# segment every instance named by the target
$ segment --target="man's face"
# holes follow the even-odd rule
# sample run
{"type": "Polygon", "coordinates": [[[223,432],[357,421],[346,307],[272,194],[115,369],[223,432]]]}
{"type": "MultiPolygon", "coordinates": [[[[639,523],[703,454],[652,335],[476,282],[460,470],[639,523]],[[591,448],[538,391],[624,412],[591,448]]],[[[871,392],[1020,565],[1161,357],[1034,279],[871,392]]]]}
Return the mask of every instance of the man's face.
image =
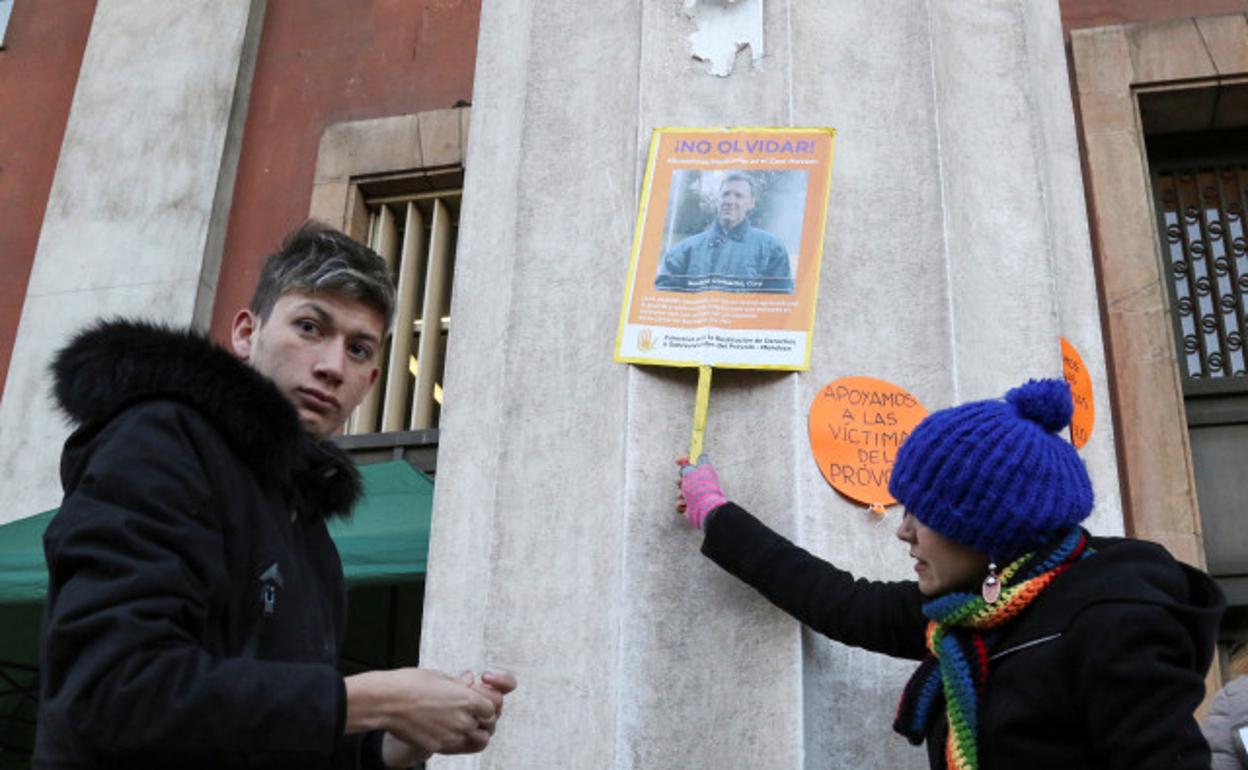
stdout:
{"type": "Polygon", "coordinates": [[[719,223],[723,229],[728,230],[736,227],[745,221],[747,215],[754,208],[755,203],[750,184],[740,180],[729,180],[721,185],[718,218],[719,223]]]}
{"type": "Polygon", "coordinates": [[[279,297],[265,321],[248,309],[240,310],[234,320],[232,343],[236,355],[273,381],[281,392],[294,406],[305,429],[316,438],[325,438],[337,432],[377,379],[385,323],[378,313],[360,302],[331,294],[314,294],[291,292],[279,297]]]}

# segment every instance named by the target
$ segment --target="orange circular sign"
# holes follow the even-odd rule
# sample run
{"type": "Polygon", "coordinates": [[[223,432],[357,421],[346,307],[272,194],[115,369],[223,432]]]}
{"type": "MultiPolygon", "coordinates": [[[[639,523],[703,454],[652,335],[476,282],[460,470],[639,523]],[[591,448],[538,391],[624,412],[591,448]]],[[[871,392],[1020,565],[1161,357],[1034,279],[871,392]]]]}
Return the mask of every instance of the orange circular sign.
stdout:
{"type": "Polygon", "coordinates": [[[897,501],[888,493],[888,484],[897,450],[928,412],[918,400],[905,390],[888,382],[867,377],[857,376],[838,379],[824,386],[815,397],[810,407],[808,427],[812,452],[821,472],[830,485],[845,496],[868,505],[878,512],[897,501]]]}
{"type": "Polygon", "coordinates": [[[1070,427],[1071,441],[1076,448],[1081,448],[1088,442],[1095,423],[1095,415],[1091,377],[1077,350],[1064,336],[1060,338],[1064,377],[1071,388],[1073,411],[1070,427]]]}

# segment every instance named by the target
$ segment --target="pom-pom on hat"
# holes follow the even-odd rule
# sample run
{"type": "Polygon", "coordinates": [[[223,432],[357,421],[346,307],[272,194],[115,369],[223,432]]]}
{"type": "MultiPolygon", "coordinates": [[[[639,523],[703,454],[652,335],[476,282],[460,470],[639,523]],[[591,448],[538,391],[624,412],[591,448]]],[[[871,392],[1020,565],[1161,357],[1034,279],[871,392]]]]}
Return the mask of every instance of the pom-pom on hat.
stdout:
{"type": "Polygon", "coordinates": [[[1092,510],[1093,494],[1087,471],[1072,444],[1056,433],[1070,423],[1073,408],[1069,386],[1061,379],[1032,380],[1008,392],[1003,400],[978,401],[934,412],[924,419],[899,449],[889,483],[889,491],[914,516],[932,530],[998,560],[1008,560],[1043,545],[1062,528],[1082,522],[1092,510]]]}

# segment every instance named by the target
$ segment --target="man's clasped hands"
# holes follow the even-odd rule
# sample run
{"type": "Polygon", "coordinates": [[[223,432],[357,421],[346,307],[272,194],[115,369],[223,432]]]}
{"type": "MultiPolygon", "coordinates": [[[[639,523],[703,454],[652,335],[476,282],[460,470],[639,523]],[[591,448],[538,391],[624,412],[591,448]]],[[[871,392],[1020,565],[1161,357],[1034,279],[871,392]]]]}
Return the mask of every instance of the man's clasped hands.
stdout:
{"type": "Polygon", "coordinates": [[[457,677],[435,670],[420,668],[402,668],[361,673],[346,678],[347,704],[346,733],[385,730],[382,748],[383,762],[390,767],[405,767],[424,760],[433,754],[458,754],[479,752],[487,746],[503,708],[504,696],[516,689],[517,681],[512,673],[487,671],[478,676],[467,670],[457,677]]]}

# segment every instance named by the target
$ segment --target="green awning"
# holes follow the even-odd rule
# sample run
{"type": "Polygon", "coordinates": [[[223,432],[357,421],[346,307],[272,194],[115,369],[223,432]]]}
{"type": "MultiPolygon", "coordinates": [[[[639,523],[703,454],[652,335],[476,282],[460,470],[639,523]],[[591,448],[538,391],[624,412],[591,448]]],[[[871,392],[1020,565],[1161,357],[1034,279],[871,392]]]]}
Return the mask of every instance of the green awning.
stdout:
{"type": "Polygon", "coordinates": [[[42,544],[42,535],[47,525],[57,510],[55,509],[0,526],[0,604],[38,603],[43,601],[47,587],[47,573],[42,544]]]}
{"type": "MultiPolygon", "coordinates": [[[[425,573],[429,538],[433,482],[402,459],[390,462],[360,466],[366,493],[351,519],[334,521],[329,530],[339,550],[348,586],[417,579],[425,573]]],[[[42,534],[55,513],[55,509],[0,526],[0,605],[41,603],[46,595],[47,574],[42,545],[42,534]]]]}
{"type": "Polygon", "coordinates": [[[418,579],[426,573],[434,482],[403,459],[358,467],[364,480],[365,495],[351,519],[333,521],[329,528],[340,554],[348,586],[400,582],[418,579]]]}

